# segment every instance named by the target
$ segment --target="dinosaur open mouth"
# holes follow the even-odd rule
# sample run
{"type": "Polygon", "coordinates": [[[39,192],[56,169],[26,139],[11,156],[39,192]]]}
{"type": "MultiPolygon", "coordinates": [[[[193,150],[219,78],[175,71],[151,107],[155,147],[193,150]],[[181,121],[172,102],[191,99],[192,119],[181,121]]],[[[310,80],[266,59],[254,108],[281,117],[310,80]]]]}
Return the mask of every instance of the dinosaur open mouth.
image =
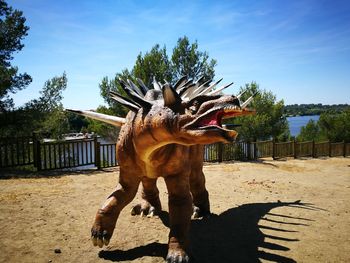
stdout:
{"type": "Polygon", "coordinates": [[[195,120],[189,124],[188,123],[188,128],[206,130],[210,130],[217,129],[227,131],[231,131],[227,129],[222,127],[222,120],[225,119],[231,118],[240,115],[242,111],[239,107],[235,106],[230,107],[218,109],[214,109],[200,116],[195,120]]]}

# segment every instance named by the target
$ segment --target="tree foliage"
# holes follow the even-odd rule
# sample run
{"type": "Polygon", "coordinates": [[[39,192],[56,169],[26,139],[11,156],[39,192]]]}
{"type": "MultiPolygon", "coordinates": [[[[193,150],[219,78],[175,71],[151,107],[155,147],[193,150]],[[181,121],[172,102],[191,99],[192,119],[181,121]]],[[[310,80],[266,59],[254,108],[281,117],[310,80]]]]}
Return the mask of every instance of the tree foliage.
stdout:
{"type": "Polygon", "coordinates": [[[168,57],[166,51],[166,47],[160,48],[159,44],[156,44],[151,50],[150,52],[146,52],[143,56],[141,52],[137,57],[135,64],[132,71],[133,76],[141,79],[148,87],[152,87],[153,78],[157,79],[157,80],[162,82],[166,81],[168,82],[172,82],[172,74],[170,65],[171,65],[168,57]]]}
{"type": "Polygon", "coordinates": [[[209,56],[207,52],[202,52],[198,50],[198,45],[197,41],[191,44],[186,36],[178,39],[177,46],[173,49],[173,53],[171,59],[172,63],[172,67],[173,79],[178,79],[182,76],[187,75],[189,78],[196,79],[200,76],[204,76],[206,80],[213,79],[215,75],[214,67],[217,65],[217,61],[214,59],[209,60],[209,56]]]}
{"type": "Polygon", "coordinates": [[[343,141],[350,142],[350,109],[347,109],[342,112],[338,114],[328,113],[324,113],[320,115],[319,122],[309,121],[307,125],[301,128],[301,131],[297,138],[299,141],[310,140],[321,141],[328,140],[332,142],[339,142],[343,141]]]}
{"type": "Polygon", "coordinates": [[[346,104],[322,105],[324,104],[318,103],[320,104],[298,104],[286,105],[285,108],[285,114],[288,116],[299,116],[316,115],[320,115],[323,113],[331,113],[333,114],[340,113],[349,108],[350,108],[350,105],[346,104]]]}
{"type": "Polygon", "coordinates": [[[16,66],[11,65],[11,60],[13,60],[13,54],[21,50],[25,45],[21,42],[27,34],[29,27],[25,25],[26,20],[21,11],[15,10],[4,1],[0,0],[0,112],[4,112],[13,109],[14,105],[12,100],[9,95],[18,91],[26,87],[33,79],[26,73],[19,74],[16,66]]]}
{"type": "Polygon", "coordinates": [[[272,92],[263,90],[260,89],[257,83],[253,82],[240,88],[240,93],[245,92],[241,97],[241,101],[244,101],[254,94],[256,94],[252,102],[249,107],[256,110],[256,114],[248,116],[236,118],[233,120],[234,124],[238,124],[242,126],[236,128],[239,134],[238,139],[249,141],[266,140],[274,138],[280,141],[285,141],[290,137],[289,128],[287,120],[284,116],[284,104],[283,100],[277,102],[275,96],[272,92]]]}
{"type": "MultiPolygon", "coordinates": [[[[99,85],[100,89],[100,93],[104,100],[109,106],[108,110],[110,114],[123,117],[127,114],[128,110],[110,98],[109,93],[111,91],[118,91],[118,93],[125,95],[125,94],[120,85],[119,78],[133,80],[136,84],[136,78],[141,79],[148,87],[152,88],[153,78],[156,78],[156,81],[173,83],[181,76],[186,75],[190,78],[197,79],[203,75],[208,79],[213,79],[215,74],[214,68],[216,65],[216,60],[213,59],[209,60],[209,56],[207,52],[198,51],[198,45],[197,41],[191,44],[186,36],[179,38],[176,46],[174,49],[170,60],[167,54],[165,45],[161,48],[159,44],[154,45],[150,51],[144,53],[140,52],[136,59],[134,66],[131,70],[125,69],[115,75],[114,79],[109,79],[108,77],[104,77],[99,85]]],[[[89,130],[90,129],[98,133],[98,131],[93,129],[98,127],[95,123],[95,121],[90,122],[89,130]]],[[[108,109],[104,107],[99,107],[98,110],[105,111],[108,109]]]]}
{"type": "Polygon", "coordinates": [[[66,75],[64,72],[61,76],[55,77],[45,83],[43,88],[40,92],[41,96],[37,99],[34,99],[28,102],[23,106],[13,111],[0,113],[0,120],[3,125],[0,130],[0,136],[29,135],[33,132],[38,132],[42,134],[45,134],[56,137],[69,130],[69,125],[67,117],[64,113],[61,101],[62,99],[62,92],[67,88],[67,80],[66,75]]]}

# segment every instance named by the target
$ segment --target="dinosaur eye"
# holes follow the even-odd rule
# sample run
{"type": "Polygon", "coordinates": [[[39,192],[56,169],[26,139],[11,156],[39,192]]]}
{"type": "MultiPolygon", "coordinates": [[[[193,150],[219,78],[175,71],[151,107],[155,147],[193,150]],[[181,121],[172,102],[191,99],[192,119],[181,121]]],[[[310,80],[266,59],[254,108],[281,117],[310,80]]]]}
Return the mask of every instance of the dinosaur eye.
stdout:
{"type": "Polygon", "coordinates": [[[193,114],[197,112],[199,107],[199,102],[197,101],[195,101],[191,104],[193,105],[189,107],[189,109],[191,112],[191,114],[193,114]]]}

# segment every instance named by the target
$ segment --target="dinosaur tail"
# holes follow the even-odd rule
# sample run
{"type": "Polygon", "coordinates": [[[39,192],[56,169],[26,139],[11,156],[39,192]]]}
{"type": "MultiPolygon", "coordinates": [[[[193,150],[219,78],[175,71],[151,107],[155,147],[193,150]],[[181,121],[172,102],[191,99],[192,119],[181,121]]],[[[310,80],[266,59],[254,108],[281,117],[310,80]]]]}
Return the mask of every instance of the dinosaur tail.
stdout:
{"type": "Polygon", "coordinates": [[[119,127],[126,123],[126,119],[124,118],[114,116],[105,114],[99,113],[92,111],[80,110],[66,109],[66,111],[74,113],[91,118],[97,120],[107,123],[111,124],[111,125],[119,127]]]}

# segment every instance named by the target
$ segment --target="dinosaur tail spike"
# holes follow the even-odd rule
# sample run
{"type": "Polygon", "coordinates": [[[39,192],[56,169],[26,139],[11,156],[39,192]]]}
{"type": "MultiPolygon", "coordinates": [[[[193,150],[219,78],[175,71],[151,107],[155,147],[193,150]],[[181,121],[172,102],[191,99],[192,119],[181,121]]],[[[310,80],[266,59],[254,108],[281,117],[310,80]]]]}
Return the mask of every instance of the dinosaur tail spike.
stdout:
{"type": "Polygon", "coordinates": [[[121,126],[125,123],[126,123],[126,119],[121,117],[113,116],[105,114],[99,113],[92,111],[76,110],[70,109],[66,109],[66,111],[74,113],[88,117],[94,119],[107,123],[111,124],[114,126],[120,127],[121,126]]]}

